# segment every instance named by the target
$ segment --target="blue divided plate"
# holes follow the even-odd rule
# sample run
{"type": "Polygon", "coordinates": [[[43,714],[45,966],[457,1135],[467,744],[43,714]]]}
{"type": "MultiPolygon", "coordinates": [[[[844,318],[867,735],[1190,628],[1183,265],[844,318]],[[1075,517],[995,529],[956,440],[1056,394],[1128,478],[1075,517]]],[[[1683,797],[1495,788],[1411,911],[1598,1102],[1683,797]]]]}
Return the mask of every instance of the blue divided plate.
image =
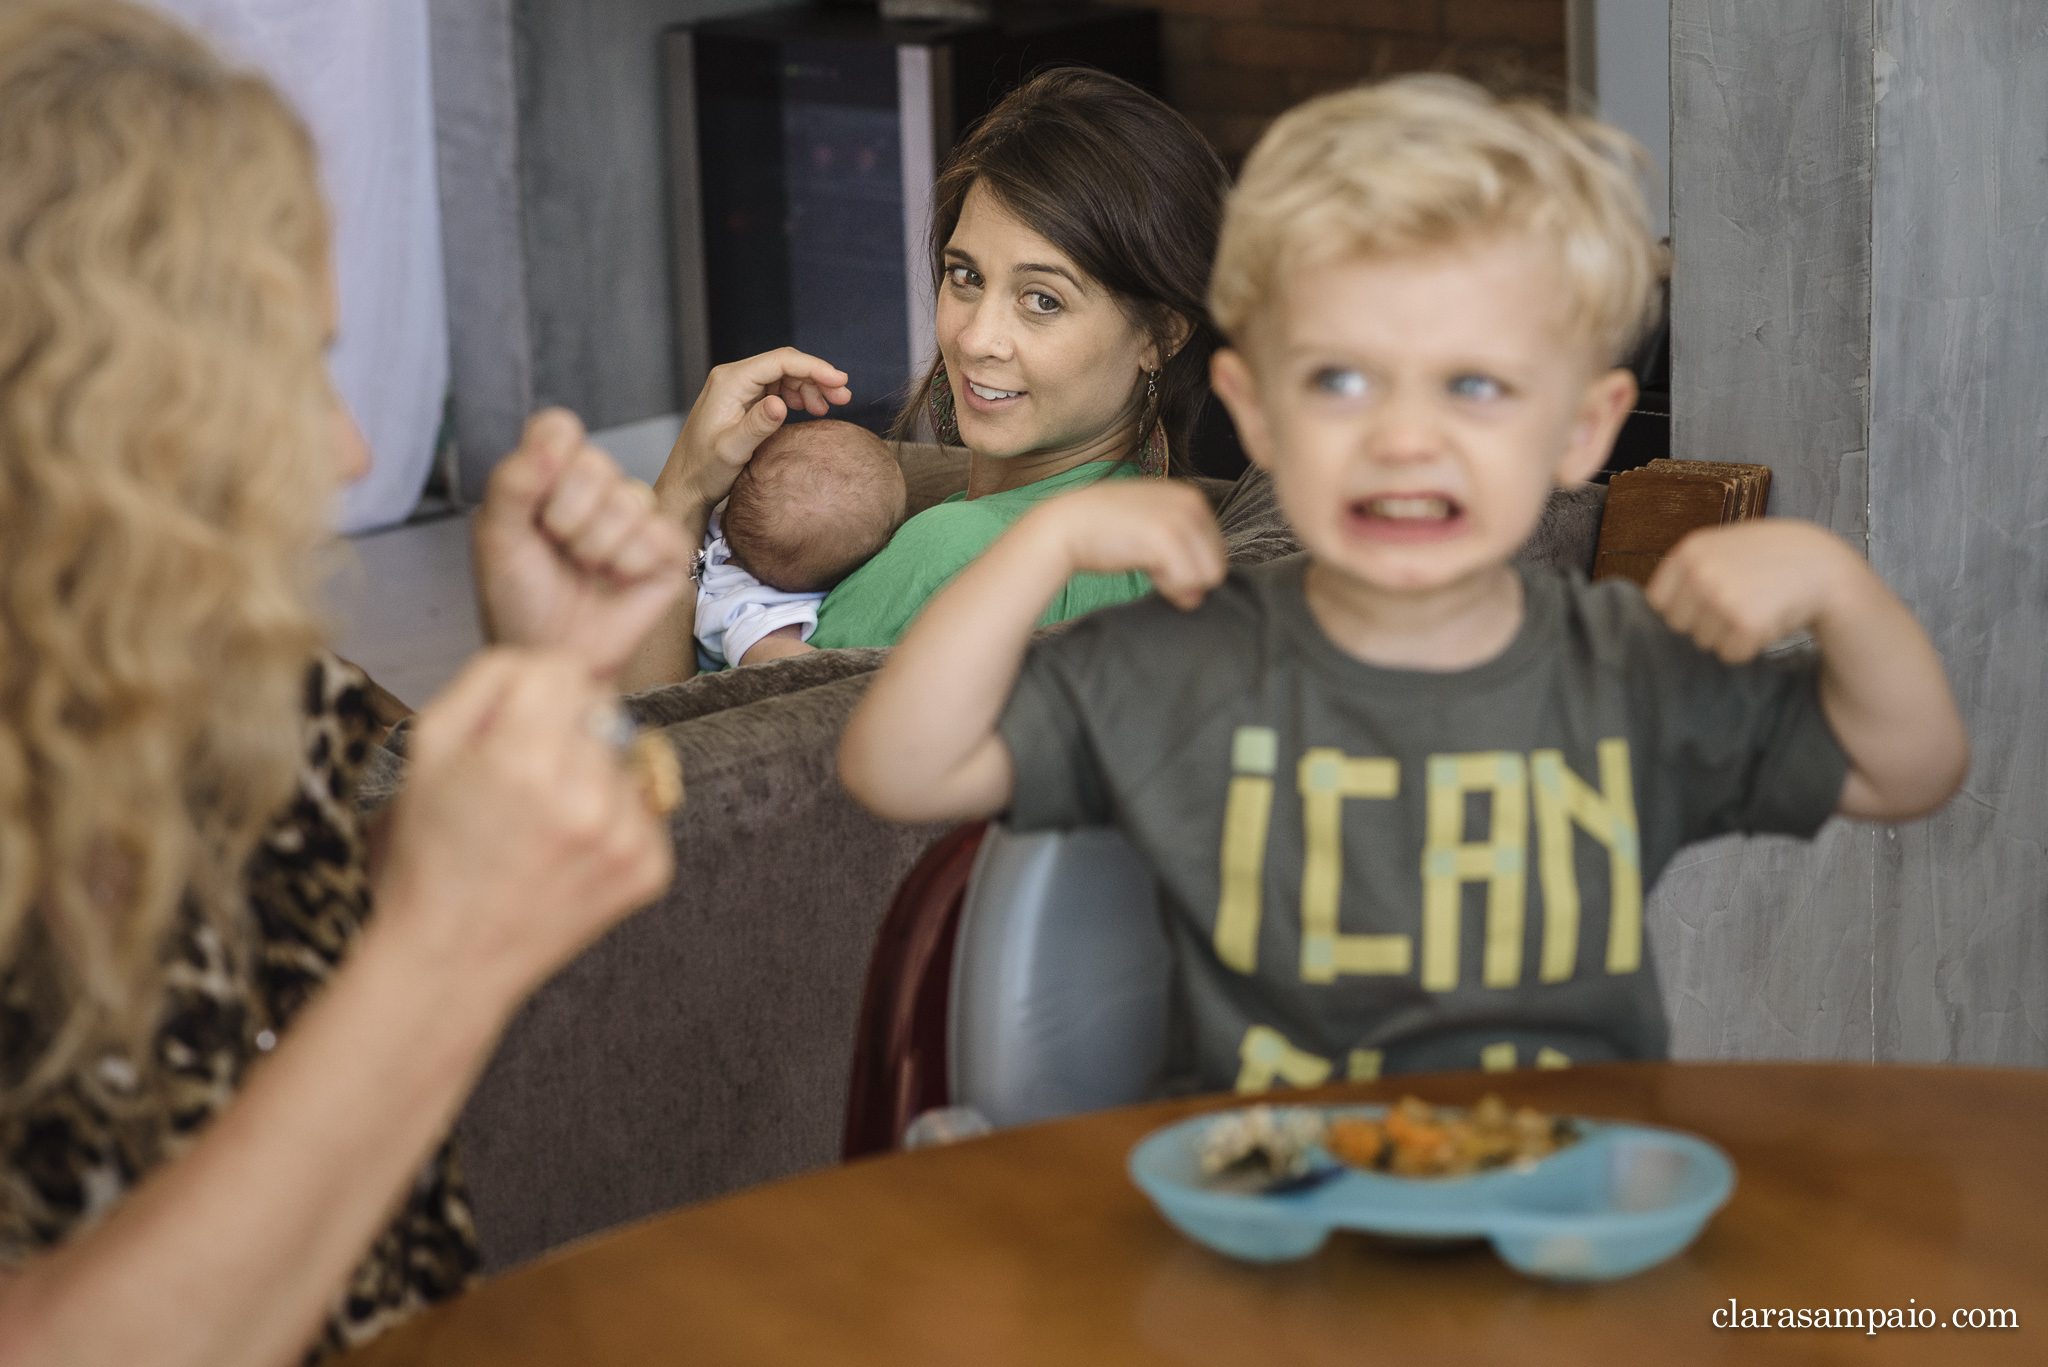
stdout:
{"type": "MultiPolygon", "coordinates": [[[[1131,1150],[1129,1174],[1173,1225],[1205,1245],[1237,1258],[1264,1263],[1297,1259],[1315,1252],[1335,1228],[1430,1240],[1487,1238],[1504,1261],[1529,1276],[1590,1282],[1624,1277],[1649,1268],[1685,1248],[1734,1191],[1734,1166],[1718,1148],[1690,1134],[1627,1124],[1576,1120],[1581,1140],[1524,1171],[1505,1167],[1459,1178],[1407,1178],[1349,1168],[1319,1184],[1285,1194],[1239,1194],[1203,1186],[1198,1161],[1199,1137],[1218,1117],[1211,1113],[1156,1131],[1131,1150]]],[[[1319,1107],[1328,1118],[1385,1116],[1384,1106],[1319,1107]]]]}

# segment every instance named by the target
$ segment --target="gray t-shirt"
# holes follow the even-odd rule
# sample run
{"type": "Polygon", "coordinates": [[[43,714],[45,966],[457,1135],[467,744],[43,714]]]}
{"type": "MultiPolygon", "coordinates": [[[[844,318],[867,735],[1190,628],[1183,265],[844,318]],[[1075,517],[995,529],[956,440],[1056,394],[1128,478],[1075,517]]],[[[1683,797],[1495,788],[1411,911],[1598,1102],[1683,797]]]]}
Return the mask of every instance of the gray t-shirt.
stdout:
{"type": "Polygon", "coordinates": [[[1154,597],[1094,614],[1033,647],[999,725],[1016,765],[1015,830],[1116,825],[1154,865],[1176,960],[1185,1060],[1204,1087],[1246,1090],[1423,1069],[1541,1066],[1665,1055],[1668,1032],[1643,931],[1643,896],[1681,845],[1731,830],[1812,834],[1836,808],[1848,762],[1821,713],[1812,661],[1725,666],[1664,626],[1634,586],[1524,567],[1525,621],[1503,654],[1470,670],[1442,673],[1377,668],[1342,653],[1317,626],[1303,598],[1304,556],[1232,575],[1190,613],[1154,597]]]}

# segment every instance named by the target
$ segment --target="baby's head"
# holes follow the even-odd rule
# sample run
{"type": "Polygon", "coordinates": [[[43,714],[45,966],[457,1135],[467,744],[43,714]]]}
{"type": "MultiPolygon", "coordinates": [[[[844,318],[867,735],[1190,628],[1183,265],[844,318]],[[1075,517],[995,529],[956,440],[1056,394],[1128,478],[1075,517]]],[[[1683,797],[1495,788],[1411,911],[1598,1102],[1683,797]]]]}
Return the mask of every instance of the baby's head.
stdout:
{"type": "Polygon", "coordinates": [[[1385,589],[1436,589],[1506,562],[1532,532],[1552,487],[1585,479],[1600,467],[1635,395],[1633,378],[1619,365],[1650,319],[1662,262],[1635,178],[1642,154],[1624,134],[1589,119],[1561,115],[1532,102],[1503,102],[1454,77],[1406,77],[1315,99],[1280,117],[1251,155],[1228,205],[1211,286],[1211,312],[1233,347],[1217,355],[1213,375],[1254,461],[1272,471],[1283,511],[1317,561],[1385,589]]]}
{"type": "Polygon", "coordinates": [[[733,561],[765,585],[789,592],[825,591],[883,548],[905,517],[907,492],[900,466],[887,445],[870,431],[843,421],[821,420],[786,425],[762,443],[733,485],[721,522],[733,561]]]}

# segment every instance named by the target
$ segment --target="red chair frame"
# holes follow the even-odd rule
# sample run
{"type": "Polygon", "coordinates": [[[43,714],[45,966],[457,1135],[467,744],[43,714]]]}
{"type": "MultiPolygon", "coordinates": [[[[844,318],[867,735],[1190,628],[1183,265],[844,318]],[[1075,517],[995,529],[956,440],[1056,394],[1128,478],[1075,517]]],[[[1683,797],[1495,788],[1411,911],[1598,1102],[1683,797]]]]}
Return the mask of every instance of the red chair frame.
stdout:
{"type": "Polygon", "coordinates": [[[857,1031],[843,1146],[844,1158],[896,1150],[909,1123],[924,1111],[949,1104],[947,1032],[954,951],[967,885],[988,824],[978,821],[955,829],[930,848],[906,877],[887,911],[871,955],[857,1031]]]}

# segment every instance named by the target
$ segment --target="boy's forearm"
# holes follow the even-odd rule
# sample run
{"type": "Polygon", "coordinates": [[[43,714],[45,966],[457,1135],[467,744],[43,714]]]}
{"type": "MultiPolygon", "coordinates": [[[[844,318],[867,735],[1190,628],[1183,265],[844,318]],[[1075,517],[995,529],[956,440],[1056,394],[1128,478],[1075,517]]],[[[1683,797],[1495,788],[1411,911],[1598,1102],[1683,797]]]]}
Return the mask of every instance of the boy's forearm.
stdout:
{"type": "Polygon", "coordinates": [[[1014,776],[1008,753],[996,730],[1035,624],[1073,570],[1053,528],[1042,519],[1026,516],[927,604],[877,677],[845,731],[840,754],[841,777],[849,791],[878,814],[901,821],[958,820],[990,815],[1008,805],[1014,776]]]}
{"type": "Polygon", "coordinates": [[[1829,608],[1813,625],[1821,653],[1820,698],[1827,720],[1851,761],[1839,808],[1846,815],[1882,821],[1910,820],[1935,810],[1959,788],[1968,764],[1968,743],[1938,654],[1910,612],[1860,560],[1829,608]]]}

